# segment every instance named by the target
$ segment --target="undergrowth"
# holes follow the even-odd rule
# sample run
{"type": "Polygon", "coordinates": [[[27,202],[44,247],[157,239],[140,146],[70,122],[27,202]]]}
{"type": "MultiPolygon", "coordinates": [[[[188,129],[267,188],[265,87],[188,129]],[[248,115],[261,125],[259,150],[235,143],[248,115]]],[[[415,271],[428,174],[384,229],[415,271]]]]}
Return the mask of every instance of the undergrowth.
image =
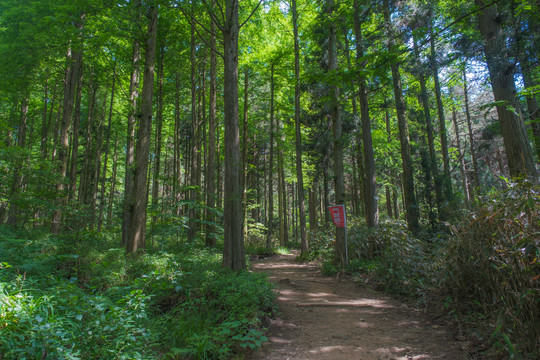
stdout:
{"type": "Polygon", "coordinates": [[[268,281],[264,276],[247,272],[232,273],[222,269],[220,251],[192,244],[179,244],[175,238],[172,246],[162,246],[137,257],[126,256],[123,249],[114,246],[118,240],[114,233],[101,234],[93,232],[82,233],[75,237],[54,238],[43,232],[17,233],[0,227],[0,359],[226,359],[248,348],[259,347],[264,340],[262,320],[273,312],[273,294],[268,281]]]}

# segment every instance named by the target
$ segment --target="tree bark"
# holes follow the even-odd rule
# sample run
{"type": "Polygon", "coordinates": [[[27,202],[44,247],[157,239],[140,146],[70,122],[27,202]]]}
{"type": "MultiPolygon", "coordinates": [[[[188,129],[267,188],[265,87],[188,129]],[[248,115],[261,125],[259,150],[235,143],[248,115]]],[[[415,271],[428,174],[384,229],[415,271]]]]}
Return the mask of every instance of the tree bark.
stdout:
{"type": "Polygon", "coordinates": [[[161,170],[162,135],[163,121],[163,84],[164,80],[163,75],[163,57],[164,49],[160,48],[159,54],[160,54],[158,61],[157,100],[155,141],[155,150],[152,188],[152,207],[155,211],[158,205],[160,181],[159,182],[159,177],[161,170]]]}
{"type": "MultiPolygon", "coordinates": [[[[418,206],[416,200],[414,188],[414,181],[411,154],[410,151],[409,130],[406,115],[406,109],[402,91],[401,78],[399,70],[399,65],[394,61],[390,64],[392,74],[394,93],[398,122],[403,174],[404,197],[406,213],[406,218],[409,230],[415,234],[419,232],[419,221],[418,206]]],[[[392,51],[394,44],[392,26],[390,18],[390,5],[389,0],[384,0],[383,10],[388,33],[389,33],[389,51],[392,51]]]]}
{"type": "Polygon", "coordinates": [[[112,224],[112,212],[114,201],[115,187],[116,189],[117,167],[118,163],[117,159],[118,143],[118,133],[116,130],[115,135],[115,145],[113,157],[113,162],[112,177],[109,195],[109,200],[107,216],[107,226],[110,228],[112,224]]]}
{"type": "MultiPolygon", "coordinates": [[[[274,140],[274,65],[272,61],[271,65],[270,88],[270,143],[268,173],[268,221],[267,226],[268,230],[266,242],[266,246],[268,251],[270,251],[272,247],[273,227],[274,223],[273,218],[274,211],[273,184],[274,140]]],[[[281,205],[278,210],[280,213],[280,227],[281,225],[281,205]]],[[[278,181],[279,183],[279,176],[278,181]]]]}
{"type": "MultiPolygon", "coordinates": [[[[113,110],[115,90],[116,78],[116,63],[113,69],[113,74],[111,90],[111,94],[109,108],[108,120],[106,138],[106,142],[104,152],[104,161],[102,174],[101,179],[101,198],[98,221],[98,231],[100,231],[102,227],[103,221],[105,204],[106,194],[106,186],[105,188],[106,181],[108,161],[108,157],[110,149],[110,141],[112,121],[113,110]]],[[[109,202],[113,200],[110,198],[109,202]]]]}
{"type": "Polygon", "coordinates": [[[467,209],[470,209],[470,195],[466,169],[465,162],[461,146],[461,143],[459,133],[459,128],[456,111],[454,106],[452,106],[452,117],[456,139],[456,145],[458,153],[459,161],[459,165],[462,178],[462,184],[463,188],[465,205],[467,209]]]}
{"type": "Polygon", "coordinates": [[[301,131],[300,108],[300,80],[299,51],[298,16],[296,4],[296,0],[291,0],[291,8],[293,25],[295,69],[295,130],[296,166],[297,180],[298,202],[301,249],[301,254],[305,254],[309,251],[308,240],[306,234],[306,225],[305,202],[303,178],[302,159],[302,142],[301,131]]]}
{"type": "MultiPolygon", "coordinates": [[[[199,132],[197,108],[197,82],[196,47],[195,24],[191,22],[190,35],[190,68],[191,100],[191,134],[190,138],[191,142],[190,153],[190,184],[192,188],[189,192],[190,203],[188,212],[189,216],[188,242],[193,242],[197,232],[197,200],[199,189],[196,188],[197,182],[197,171],[199,148],[199,132]]],[[[191,7],[192,16],[194,16],[194,5],[192,2],[191,7]]]]}
{"type": "Polygon", "coordinates": [[[138,40],[133,43],[132,66],[132,71],[130,81],[130,106],[127,125],[126,156],[125,176],[124,185],[123,219],[122,226],[122,240],[121,245],[125,246],[128,242],[131,216],[133,210],[135,198],[133,196],[135,164],[135,133],[137,118],[139,117],[138,110],[139,85],[140,73],[140,63],[141,57],[140,48],[140,44],[138,40]]]}
{"type": "Polygon", "coordinates": [[[152,109],[154,82],[158,12],[157,7],[151,5],[148,10],[148,27],[146,39],[145,60],[143,79],[143,84],[141,102],[141,114],[138,131],[135,159],[134,183],[132,195],[134,202],[133,210],[131,214],[128,240],[126,246],[127,253],[134,253],[145,248],[146,232],[146,210],[148,197],[147,190],[148,166],[150,146],[152,115],[152,109]]]}
{"type": "Polygon", "coordinates": [[[437,107],[437,111],[439,123],[439,134],[441,145],[441,150],[443,158],[443,175],[441,183],[443,191],[443,196],[444,202],[439,209],[439,218],[445,220],[448,216],[448,212],[449,202],[453,199],[453,194],[450,170],[450,164],[448,146],[447,133],[444,112],[444,107],[442,101],[441,89],[438,75],[439,71],[436,56],[433,28],[433,24],[430,22],[430,48],[431,52],[430,56],[431,68],[433,74],[437,107]]]}
{"type": "Polygon", "coordinates": [[[480,180],[477,160],[472,123],[470,114],[469,103],[468,88],[466,74],[465,65],[463,71],[463,80],[464,102],[468,129],[468,133],[470,145],[470,151],[473,165],[474,177],[474,188],[479,188],[480,184],[480,180]]]}
{"type": "MultiPolygon", "coordinates": [[[[215,220],[214,212],[216,200],[216,182],[215,178],[216,174],[216,102],[217,88],[216,79],[217,75],[216,68],[216,55],[214,51],[210,49],[210,77],[209,100],[209,110],[208,149],[208,155],[206,167],[206,204],[208,208],[206,218],[207,222],[206,239],[206,246],[214,247],[216,242],[215,239],[215,228],[213,224],[215,220]]],[[[216,44],[216,39],[214,34],[215,30],[215,24],[213,20],[211,22],[211,45],[214,49],[216,44]]]]}
{"type": "MultiPolygon", "coordinates": [[[[429,164],[426,170],[426,200],[430,207],[430,217],[434,216],[432,209],[431,199],[432,179],[434,182],[435,198],[439,215],[443,210],[444,202],[443,198],[442,183],[439,171],[435,149],[433,125],[431,116],[429,100],[425,77],[423,72],[424,70],[420,60],[420,57],[417,44],[415,39],[414,47],[416,62],[419,68],[419,72],[418,77],[421,90],[420,98],[423,109],[425,125],[428,143],[429,155],[429,164]]],[[[430,220],[433,225],[434,219],[430,219],[430,220]]]]}
{"type": "Polygon", "coordinates": [[[236,271],[246,269],[242,228],[243,220],[242,206],[241,165],[239,143],[239,126],[238,122],[239,116],[238,93],[238,41],[239,31],[238,0],[226,0],[225,9],[225,23],[223,27],[224,57],[224,97],[225,145],[225,171],[224,178],[225,182],[224,195],[224,234],[223,267],[236,271]]]}
{"type": "MultiPolygon", "coordinates": [[[[342,122],[340,104],[340,90],[338,86],[333,85],[330,87],[331,95],[331,106],[330,115],[332,119],[333,139],[334,182],[335,198],[335,204],[345,204],[344,170],[343,161],[343,153],[344,143],[342,129],[342,122]]],[[[339,267],[343,268],[347,267],[346,250],[345,228],[336,227],[335,258],[335,262],[339,267]]],[[[337,51],[336,24],[332,19],[329,24],[328,52],[329,58],[329,71],[336,71],[338,67],[337,51]]],[[[334,0],[327,0],[325,12],[329,19],[333,17],[335,4],[334,0]]]]}
{"type": "Polygon", "coordinates": [[[248,101],[249,73],[249,67],[246,66],[244,73],[244,99],[243,110],[242,133],[242,184],[243,192],[242,190],[243,216],[243,231],[244,237],[247,233],[248,229],[248,215],[247,211],[248,207],[247,191],[248,183],[248,161],[247,157],[248,151],[248,112],[249,106],[248,101]]]}
{"type": "MultiPolygon", "coordinates": [[[[56,186],[58,200],[52,218],[51,223],[50,232],[54,234],[59,234],[61,229],[62,217],[62,208],[65,203],[64,185],[68,166],[69,138],[69,133],[72,123],[72,115],[78,75],[81,68],[82,60],[82,50],[74,50],[70,47],[68,51],[67,60],[67,67],[65,79],[64,95],[62,111],[62,115],[59,134],[59,140],[56,157],[58,165],[58,171],[60,178],[56,186]]],[[[82,22],[77,28],[82,29],[82,22]]],[[[84,14],[80,19],[84,21],[84,14]]]]}
{"type": "MultiPolygon", "coordinates": [[[[495,100],[498,104],[497,109],[503,137],[511,177],[528,177],[536,182],[537,175],[531,148],[520,110],[520,105],[516,96],[516,89],[514,81],[514,69],[509,60],[505,37],[500,22],[500,15],[495,3],[479,12],[478,17],[480,32],[484,40],[484,49],[495,100]]],[[[486,6],[484,0],[475,0],[475,4],[480,7],[486,6]]]]}
{"type": "MultiPolygon", "coordinates": [[[[16,226],[20,219],[20,208],[18,204],[18,199],[23,183],[23,178],[21,171],[25,161],[24,157],[16,160],[16,166],[13,175],[13,182],[11,191],[9,211],[8,214],[7,225],[16,226]]],[[[17,145],[23,152],[26,145],[26,136],[28,120],[29,96],[24,96],[21,105],[21,114],[17,136],[17,145]]]]}
{"type": "Polygon", "coordinates": [[[312,184],[309,189],[309,213],[310,229],[312,232],[317,230],[318,226],[317,213],[317,207],[318,203],[317,194],[316,188],[317,190],[317,184],[312,184]]]}
{"type": "MultiPolygon", "coordinates": [[[[367,226],[373,228],[378,226],[379,218],[377,190],[374,155],[368,101],[368,96],[365,75],[360,75],[358,79],[359,88],[358,92],[360,105],[363,143],[364,157],[364,164],[365,184],[364,189],[365,211],[365,215],[367,226]]],[[[360,68],[365,67],[364,54],[364,48],[360,18],[360,5],[359,0],[354,0],[354,26],[356,42],[357,59],[357,63],[360,68]]]]}

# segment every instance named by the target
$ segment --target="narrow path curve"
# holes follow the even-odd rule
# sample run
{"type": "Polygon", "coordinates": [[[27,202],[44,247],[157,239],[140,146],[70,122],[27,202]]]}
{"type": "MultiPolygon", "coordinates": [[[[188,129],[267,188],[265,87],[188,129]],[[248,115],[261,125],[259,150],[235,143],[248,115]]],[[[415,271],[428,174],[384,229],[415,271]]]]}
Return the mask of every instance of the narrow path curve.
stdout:
{"type": "Polygon", "coordinates": [[[376,291],[358,285],[349,280],[324,277],[315,264],[295,262],[296,253],[289,255],[277,255],[253,262],[252,271],[268,273],[269,278],[275,285],[279,316],[271,321],[267,337],[269,341],[258,352],[246,355],[247,360],[291,359],[372,360],[402,360],[435,359],[462,360],[467,358],[445,330],[429,322],[421,312],[410,308],[404,304],[376,291]]]}

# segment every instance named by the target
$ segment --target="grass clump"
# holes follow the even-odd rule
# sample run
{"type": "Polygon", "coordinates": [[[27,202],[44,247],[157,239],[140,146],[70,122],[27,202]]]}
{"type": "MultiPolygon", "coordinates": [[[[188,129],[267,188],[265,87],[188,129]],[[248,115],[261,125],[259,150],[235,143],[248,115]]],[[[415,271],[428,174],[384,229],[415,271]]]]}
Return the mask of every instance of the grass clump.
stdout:
{"type": "Polygon", "coordinates": [[[447,243],[444,250],[445,260],[441,267],[441,289],[447,297],[448,306],[458,313],[466,315],[472,320],[482,324],[481,332],[483,341],[493,345],[501,357],[535,359],[540,356],[540,292],[540,188],[526,185],[514,185],[497,197],[487,197],[469,219],[460,226],[455,228],[452,240],[447,243]]]}

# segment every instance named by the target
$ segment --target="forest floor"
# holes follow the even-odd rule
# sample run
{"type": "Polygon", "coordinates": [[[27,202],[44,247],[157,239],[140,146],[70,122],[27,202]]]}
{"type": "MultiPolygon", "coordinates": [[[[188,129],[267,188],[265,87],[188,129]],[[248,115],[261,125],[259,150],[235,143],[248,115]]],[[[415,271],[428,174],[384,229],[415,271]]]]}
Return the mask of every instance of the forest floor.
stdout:
{"type": "Polygon", "coordinates": [[[297,253],[286,255],[276,255],[252,262],[252,271],[266,273],[274,284],[277,297],[278,313],[277,318],[271,319],[267,335],[268,340],[259,351],[246,355],[246,360],[273,359],[315,359],[348,360],[352,359],[369,360],[467,359],[467,355],[443,326],[434,323],[425,312],[411,307],[384,294],[359,284],[344,276],[324,277],[316,263],[304,263],[295,261],[297,253]]]}

